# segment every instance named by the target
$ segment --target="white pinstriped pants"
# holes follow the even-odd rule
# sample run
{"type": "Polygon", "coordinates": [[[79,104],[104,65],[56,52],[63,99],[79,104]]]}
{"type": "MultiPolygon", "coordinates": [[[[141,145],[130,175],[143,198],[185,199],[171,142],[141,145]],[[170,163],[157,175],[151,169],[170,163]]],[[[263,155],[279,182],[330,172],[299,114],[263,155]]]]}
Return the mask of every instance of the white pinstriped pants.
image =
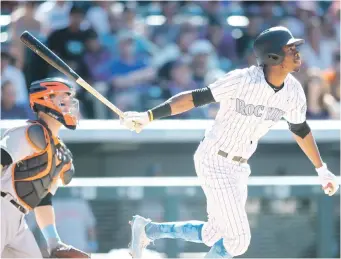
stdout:
{"type": "Polygon", "coordinates": [[[207,206],[208,220],[204,225],[202,231],[202,238],[204,243],[209,246],[213,246],[217,241],[223,238],[223,243],[225,248],[230,255],[235,256],[244,254],[247,250],[250,243],[251,236],[249,223],[245,209],[245,205],[247,197],[247,181],[251,172],[248,164],[240,164],[235,162],[231,162],[227,159],[214,152],[210,152],[210,148],[203,143],[199,147],[194,156],[194,160],[196,171],[207,200],[207,206]]]}

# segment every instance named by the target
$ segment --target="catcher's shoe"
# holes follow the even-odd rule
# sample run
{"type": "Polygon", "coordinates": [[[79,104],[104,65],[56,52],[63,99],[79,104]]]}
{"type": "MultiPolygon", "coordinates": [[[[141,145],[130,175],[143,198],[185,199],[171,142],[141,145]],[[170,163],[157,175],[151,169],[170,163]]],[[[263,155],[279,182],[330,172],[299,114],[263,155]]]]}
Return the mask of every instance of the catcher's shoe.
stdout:
{"type": "Polygon", "coordinates": [[[132,237],[130,245],[130,255],[134,258],[141,258],[143,249],[147,247],[152,241],[147,236],[145,230],[145,226],[152,221],[138,215],[136,215],[130,223],[132,232],[132,237]]]}

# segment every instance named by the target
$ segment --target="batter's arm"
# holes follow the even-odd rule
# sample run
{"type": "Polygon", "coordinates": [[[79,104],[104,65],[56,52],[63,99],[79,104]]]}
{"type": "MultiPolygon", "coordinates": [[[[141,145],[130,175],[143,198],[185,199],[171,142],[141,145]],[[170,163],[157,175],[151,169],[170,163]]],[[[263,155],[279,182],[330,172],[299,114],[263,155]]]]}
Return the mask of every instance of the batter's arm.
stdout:
{"type": "Polygon", "coordinates": [[[294,138],[299,146],[312,163],[315,167],[315,168],[319,168],[322,167],[323,163],[317,146],[314,138],[309,128],[309,132],[307,132],[305,136],[301,136],[299,132],[293,133],[294,138]]]}
{"type": "Polygon", "coordinates": [[[337,180],[334,174],[328,170],[327,165],[323,161],[320,155],[319,151],[312,133],[306,121],[302,123],[296,124],[289,123],[289,128],[292,132],[295,139],[297,143],[305,154],[310,160],[315,167],[317,174],[318,172],[319,179],[324,190],[324,192],[330,196],[336,193],[339,187],[337,180]]]}
{"type": "Polygon", "coordinates": [[[165,102],[151,109],[146,112],[125,112],[124,117],[125,118],[121,118],[121,124],[125,126],[132,131],[141,132],[144,127],[152,121],[161,118],[183,113],[192,109],[196,107],[215,102],[215,100],[209,87],[190,91],[185,91],[178,94],[172,97],[165,102]]]}
{"type": "Polygon", "coordinates": [[[229,99],[233,97],[236,90],[242,81],[245,74],[242,70],[237,69],[230,72],[206,87],[190,91],[184,91],[172,97],[165,102],[145,112],[125,112],[124,118],[121,118],[121,124],[129,129],[138,133],[149,123],[154,120],[179,114],[186,112],[196,107],[205,105],[211,103],[229,99]]]}
{"type": "Polygon", "coordinates": [[[292,93],[292,101],[291,103],[292,109],[290,109],[284,117],[288,122],[290,131],[293,133],[294,138],[299,146],[315,167],[317,173],[321,184],[323,189],[326,194],[331,195],[335,194],[339,187],[339,185],[335,176],[332,172],[330,172],[327,166],[323,161],[320,155],[319,151],[312,133],[310,127],[306,121],[306,117],[307,105],[306,98],[302,87],[297,81],[293,81],[296,82],[296,87],[292,93]]]}
{"type": "Polygon", "coordinates": [[[192,91],[186,91],[178,94],[174,96],[168,100],[164,103],[148,111],[149,119],[151,121],[160,118],[183,113],[192,109],[196,107],[204,105],[215,102],[219,102],[223,100],[231,98],[234,94],[237,88],[240,84],[243,79],[245,73],[238,69],[230,72],[206,87],[201,89],[197,89],[192,91]]]}
{"type": "Polygon", "coordinates": [[[154,120],[179,114],[186,112],[196,107],[215,102],[220,102],[232,98],[235,94],[236,90],[244,79],[245,82],[247,78],[244,78],[246,71],[238,69],[228,73],[205,88],[182,92],[172,97],[165,102],[145,112],[140,113],[136,112],[126,112],[120,123],[132,131],[141,132],[144,127],[154,120]]]}
{"type": "Polygon", "coordinates": [[[327,164],[323,162],[314,138],[310,131],[306,136],[303,137],[299,135],[293,134],[296,141],[300,147],[315,167],[316,171],[318,174],[320,182],[325,193],[331,196],[335,194],[339,188],[339,184],[334,174],[328,169],[327,164]]]}
{"type": "Polygon", "coordinates": [[[311,132],[311,130],[306,120],[307,104],[306,97],[302,87],[298,81],[293,81],[296,82],[296,86],[293,90],[292,95],[292,101],[291,103],[292,109],[289,110],[285,116],[284,116],[288,123],[290,131],[292,132],[295,140],[302,150],[310,160],[316,168],[320,168],[323,164],[319,151],[314,138],[311,132]]]}
{"type": "Polygon", "coordinates": [[[165,102],[149,110],[148,111],[148,116],[150,121],[164,117],[180,114],[188,111],[196,107],[202,106],[211,103],[216,102],[213,96],[210,88],[206,87],[205,88],[182,92],[172,97],[165,102]]]}

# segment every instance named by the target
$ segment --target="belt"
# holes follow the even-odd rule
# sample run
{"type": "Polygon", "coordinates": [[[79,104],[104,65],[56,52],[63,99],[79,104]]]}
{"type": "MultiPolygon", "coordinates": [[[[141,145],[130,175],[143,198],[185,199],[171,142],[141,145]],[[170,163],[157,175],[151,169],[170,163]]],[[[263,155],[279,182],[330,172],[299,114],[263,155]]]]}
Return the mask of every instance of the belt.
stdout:
{"type": "MultiPolygon", "coordinates": [[[[10,199],[9,202],[11,202],[18,210],[19,208],[19,211],[25,214],[27,214],[28,211],[22,206],[15,201],[14,199],[10,199]]],[[[9,195],[9,194],[6,193],[1,191],[1,196],[5,198],[5,197],[9,195]]]]}
{"type": "MultiPolygon", "coordinates": [[[[236,162],[243,163],[247,163],[248,159],[243,158],[239,156],[235,156],[231,158],[231,160],[236,162]]],[[[226,158],[228,157],[228,153],[225,152],[221,150],[218,151],[218,155],[219,155],[226,158]]]]}

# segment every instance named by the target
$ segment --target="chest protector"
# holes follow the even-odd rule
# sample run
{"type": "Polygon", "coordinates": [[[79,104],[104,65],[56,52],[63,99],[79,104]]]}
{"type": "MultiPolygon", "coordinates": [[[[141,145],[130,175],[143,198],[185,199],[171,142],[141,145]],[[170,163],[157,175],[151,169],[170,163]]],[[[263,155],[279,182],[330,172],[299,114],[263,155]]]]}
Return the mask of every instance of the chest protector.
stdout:
{"type": "Polygon", "coordinates": [[[28,121],[32,124],[26,129],[26,137],[28,142],[33,146],[36,151],[33,155],[24,158],[13,166],[12,176],[13,186],[19,200],[27,209],[31,210],[35,208],[50,190],[53,184],[60,178],[65,186],[69,184],[74,174],[74,168],[72,162],[72,154],[58,138],[52,136],[51,132],[48,128],[44,121],[38,120],[40,121],[28,121]],[[38,144],[31,140],[38,136],[40,144],[38,144]],[[30,131],[30,127],[36,127],[35,129],[30,131]],[[36,129],[39,131],[34,131],[36,129]]]}

